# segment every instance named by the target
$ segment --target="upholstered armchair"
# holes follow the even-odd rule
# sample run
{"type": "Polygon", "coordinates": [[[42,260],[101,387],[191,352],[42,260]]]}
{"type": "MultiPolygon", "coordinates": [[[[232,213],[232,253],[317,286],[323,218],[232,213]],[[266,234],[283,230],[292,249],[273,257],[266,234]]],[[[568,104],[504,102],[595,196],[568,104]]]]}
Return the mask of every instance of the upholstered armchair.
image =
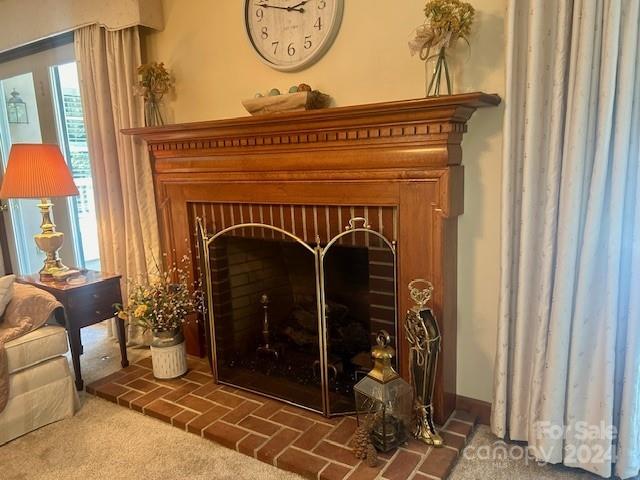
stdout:
{"type": "Polygon", "coordinates": [[[5,391],[6,406],[0,413],[0,445],[45,425],[74,415],[79,405],[78,397],[65,353],[68,349],[67,335],[64,326],[64,308],[51,304],[53,296],[33,286],[16,284],[14,298],[9,302],[1,322],[3,327],[18,325],[28,320],[29,316],[46,307],[53,311],[43,321],[43,325],[4,343],[4,364],[0,359],[0,372],[8,386],[8,399],[5,391]],[[6,364],[8,374],[3,372],[6,364]]]}

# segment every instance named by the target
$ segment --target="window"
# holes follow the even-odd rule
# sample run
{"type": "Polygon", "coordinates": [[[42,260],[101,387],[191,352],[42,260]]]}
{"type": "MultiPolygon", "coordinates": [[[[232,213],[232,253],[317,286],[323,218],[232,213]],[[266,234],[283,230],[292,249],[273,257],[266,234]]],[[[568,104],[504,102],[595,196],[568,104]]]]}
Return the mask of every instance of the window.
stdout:
{"type": "Polygon", "coordinates": [[[56,102],[61,140],[60,144],[64,147],[64,153],[80,195],[70,199],[73,224],[75,231],[74,239],[79,260],[79,264],[89,269],[100,270],[96,213],[92,174],[87,143],[87,137],[84,123],[83,110],[80,94],[77,67],[75,61],[66,64],[55,66],[51,69],[56,102]]]}
{"type": "MultiPolygon", "coordinates": [[[[3,172],[12,143],[57,143],[66,159],[80,194],[76,197],[54,199],[54,220],[58,230],[65,234],[65,242],[60,253],[63,261],[68,265],[99,270],[100,265],[93,183],[77,70],[72,44],[67,44],[5,62],[0,64],[0,101],[4,108],[0,113],[0,155],[3,172]]],[[[38,200],[9,200],[9,212],[6,216],[13,271],[23,274],[36,272],[41,268],[44,254],[38,250],[33,240],[33,235],[40,231],[40,218],[37,206],[38,200]]]]}

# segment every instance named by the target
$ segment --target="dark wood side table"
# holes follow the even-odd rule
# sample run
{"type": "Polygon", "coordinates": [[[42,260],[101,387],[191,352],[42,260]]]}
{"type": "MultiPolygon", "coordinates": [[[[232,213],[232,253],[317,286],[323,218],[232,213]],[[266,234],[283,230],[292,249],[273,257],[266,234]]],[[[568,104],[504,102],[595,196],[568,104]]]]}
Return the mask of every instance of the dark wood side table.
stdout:
{"type": "MultiPolygon", "coordinates": [[[[83,352],[80,332],[81,328],[101,322],[114,317],[115,310],[113,304],[122,302],[120,283],[121,275],[113,275],[89,270],[83,273],[86,278],[86,282],[79,285],[73,285],[65,282],[47,281],[41,281],[38,274],[17,277],[16,281],[38,287],[54,295],[63,305],[65,309],[65,325],[68,335],[75,375],[75,382],[77,390],[82,390],[84,384],[82,379],[80,363],[80,356],[83,352]]],[[[120,346],[121,358],[121,364],[123,368],[129,365],[126,348],[126,341],[124,321],[116,316],[117,334],[120,346]]]]}

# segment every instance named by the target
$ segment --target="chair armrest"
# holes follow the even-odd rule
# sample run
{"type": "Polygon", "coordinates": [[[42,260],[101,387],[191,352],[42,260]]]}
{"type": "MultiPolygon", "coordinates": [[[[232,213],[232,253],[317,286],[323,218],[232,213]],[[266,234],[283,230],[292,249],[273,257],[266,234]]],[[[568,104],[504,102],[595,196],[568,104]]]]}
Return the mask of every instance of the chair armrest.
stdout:
{"type": "MultiPolygon", "coordinates": [[[[37,328],[45,324],[53,314],[61,315],[55,312],[59,309],[64,310],[62,304],[51,294],[34,286],[16,283],[13,298],[8,304],[3,317],[3,322],[5,327],[9,327],[24,324],[24,317],[29,317],[29,322],[32,328],[37,328]]],[[[62,318],[64,323],[64,316],[55,318],[62,318]]]]}

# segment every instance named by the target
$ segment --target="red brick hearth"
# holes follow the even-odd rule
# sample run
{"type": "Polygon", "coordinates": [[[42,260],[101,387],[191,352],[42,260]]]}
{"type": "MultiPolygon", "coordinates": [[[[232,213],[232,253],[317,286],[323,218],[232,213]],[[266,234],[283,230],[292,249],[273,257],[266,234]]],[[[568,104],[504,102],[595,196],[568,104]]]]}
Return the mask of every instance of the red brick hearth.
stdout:
{"type": "Polygon", "coordinates": [[[206,360],[189,357],[189,372],[181,378],[167,381],[154,379],[151,368],[151,359],[147,358],[87,386],[87,392],[170,424],[262,461],[313,479],[337,480],[394,479],[442,479],[448,476],[474,427],[476,418],[464,412],[455,412],[441,431],[447,446],[437,450],[413,440],[403,447],[389,454],[381,454],[378,468],[369,468],[353,456],[350,445],[356,426],[354,417],[327,418],[285,404],[229,387],[215,384],[206,360]]]}

